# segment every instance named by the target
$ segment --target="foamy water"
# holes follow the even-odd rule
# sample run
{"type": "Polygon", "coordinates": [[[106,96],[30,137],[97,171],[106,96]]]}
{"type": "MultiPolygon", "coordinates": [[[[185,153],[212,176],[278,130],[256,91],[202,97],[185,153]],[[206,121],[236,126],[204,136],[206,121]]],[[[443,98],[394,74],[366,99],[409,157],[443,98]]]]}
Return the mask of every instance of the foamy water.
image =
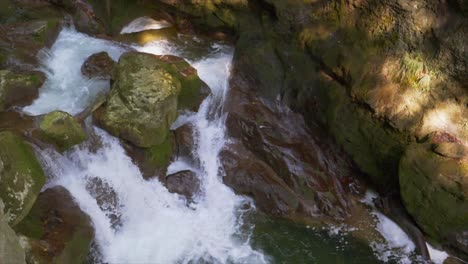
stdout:
{"type": "MultiPolygon", "coordinates": [[[[267,263],[263,253],[254,250],[249,244],[250,233],[245,231],[243,220],[244,210],[253,210],[254,206],[249,198],[237,195],[222,183],[218,153],[224,145],[224,117],[219,110],[226,89],[233,52],[232,48],[220,45],[202,59],[192,62],[202,79],[209,85],[213,92],[202,104],[198,113],[177,122],[192,122],[196,130],[196,152],[201,165],[197,172],[201,182],[201,192],[189,206],[183,197],[169,192],[157,179],[144,180],[138,168],[126,154],[118,139],[97,128],[90,129],[103,145],[97,151],[91,152],[88,147],[94,143],[86,142],[63,155],[47,150],[42,153],[51,176],[48,186],[62,185],[70,191],[81,208],[91,217],[96,233],[95,237],[100,261],[110,263],[189,263],[201,261],[212,263],[267,263]]],[[[108,51],[116,60],[123,50],[109,42],[94,39],[66,28],[44,61],[45,67],[53,69],[46,86],[41,92],[40,98],[24,110],[33,113],[43,113],[53,109],[59,109],[74,113],[83,110],[94,94],[105,86],[95,82],[91,85],[80,76],[79,69],[85,58],[95,52],[108,51]],[[59,63],[68,67],[58,67],[59,63]]],[[[137,49],[159,54],[178,54],[177,49],[185,48],[171,46],[159,41],[137,49]]],[[[185,169],[184,164],[178,161],[170,167],[172,172],[185,169]]]]}

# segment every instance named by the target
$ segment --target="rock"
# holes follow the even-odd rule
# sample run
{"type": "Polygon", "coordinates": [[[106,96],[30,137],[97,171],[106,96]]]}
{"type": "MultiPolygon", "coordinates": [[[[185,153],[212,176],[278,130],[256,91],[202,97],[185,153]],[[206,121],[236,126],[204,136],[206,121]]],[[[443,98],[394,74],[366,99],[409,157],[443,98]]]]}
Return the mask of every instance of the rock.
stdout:
{"type": "Polygon", "coordinates": [[[195,70],[183,59],[173,56],[157,56],[149,54],[136,52],[128,52],[123,54],[115,68],[113,77],[114,85],[106,106],[97,111],[95,115],[97,123],[114,135],[127,140],[139,147],[149,147],[160,144],[166,139],[170,126],[177,116],[177,109],[187,109],[198,108],[201,101],[200,92],[204,84],[199,78],[195,70]]]}
{"type": "Polygon", "coordinates": [[[133,144],[139,147],[149,147],[160,144],[166,140],[170,126],[175,120],[177,116],[177,96],[179,95],[181,87],[180,82],[176,77],[161,66],[161,61],[155,56],[150,54],[134,52],[127,52],[122,55],[118,63],[115,67],[113,77],[114,83],[107,104],[94,112],[94,116],[97,123],[113,135],[129,141],[133,144]]]}
{"type": "Polygon", "coordinates": [[[168,135],[165,141],[157,145],[152,146],[147,148],[143,148],[137,147],[132,144],[124,144],[125,149],[127,154],[131,157],[133,162],[139,167],[143,175],[143,177],[147,179],[156,176],[164,176],[170,163],[173,159],[174,145],[174,141],[172,135],[168,135]]]}
{"type": "Polygon", "coordinates": [[[82,143],[86,139],[86,135],[84,130],[82,127],[73,116],[65,112],[59,111],[55,111],[47,114],[43,116],[39,124],[40,133],[42,138],[47,142],[53,144],[61,152],[65,151],[69,149],[73,146],[82,143]]]}
{"type": "Polygon", "coordinates": [[[45,80],[44,74],[40,72],[18,73],[13,72],[8,70],[0,70],[0,111],[1,111],[13,106],[21,106],[29,104],[38,97],[38,88],[41,87],[45,80]]]}
{"type": "Polygon", "coordinates": [[[25,254],[24,250],[21,245],[18,237],[14,231],[8,224],[4,218],[3,211],[4,207],[3,203],[0,198],[0,263],[17,263],[19,264],[26,263],[25,258],[25,254]]]}
{"type": "Polygon", "coordinates": [[[100,18],[96,15],[92,5],[85,0],[50,0],[50,2],[62,8],[71,13],[74,25],[78,31],[91,35],[96,35],[105,33],[106,31],[105,27],[100,18]]]}
{"type": "Polygon", "coordinates": [[[94,237],[94,231],[90,219],[79,207],[74,201],[70,193],[64,187],[58,186],[46,190],[40,194],[36,202],[27,217],[19,224],[15,228],[17,232],[27,237],[28,247],[28,260],[34,263],[83,263],[89,252],[90,247],[94,237]]]}
{"type": "Polygon", "coordinates": [[[278,101],[273,102],[263,99],[256,94],[255,84],[250,83],[243,75],[238,75],[235,66],[225,107],[228,112],[226,122],[227,134],[230,138],[227,153],[223,152],[221,161],[226,172],[225,182],[237,192],[244,194],[253,195],[258,206],[270,213],[282,216],[290,216],[295,214],[318,217],[344,217],[351,208],[352,202],[348,192],[349,178],[356,173],[351,163],[330,138],[323,134],[311,136],[301,116],[293,112],[285,105],[278,101]]]}
{"type": "Polygon", "coordinates": [[[268,164],[260,160],[247,150],[241,146],[227,146],[227,148],[220,153],[220,159],[226,175],[223,178],[223,182],[228,186],[234,189],[238,193],[252,196],[260,210],[273,215],[282,216],[290,214],[299,209],[300,203],[300,199],[296,193],[284,182],[268,164]]]}
{"type": "Polygon", "coordinates": [[[87,58],[83,64],[81,68],[81,72],[87,77],[91,79],[91,78],[104,79],[111,79],[112,72],[113,66],[114,68],[115,63],[112,59],[107,52],[100,52],[95,54],[94,54],[87,58]]]}
{"type": "Polygon", "coordinates": [[[194,198],[200,191],[200,182],[195,172],[188,170],[183,171],[179,172],[166,176],[165,180],[163,183],[169,191],[173,193],[177,193],[184,196],[190,200],[194,198]]]}
{"type": "Polygon", "coordinates": [[[175,147],[175,158],[180,159],[187,159],[191,161],[195,162],[196,158],[193,153],[195,150],[194,129],[192,124],[188,123],[179,127],[174,131],[175,147]]]}
{"type": "Polygon", "coordinates": [[[433,147],[433,151],[436,153],[449,158],[462,159],[468,159],[468,147],[461,144],[444,142],[445,143],[434,144],[433,147]]]}
{"type": "Polygon", "coordinates": [[[400,162],[399,174],[401,195],[406,208],[421,228],[433,239],[456,250],[462,256],[468,257],[468,202],[468,161],[439,155],[432,150],[431,141],[421,144],[414,143],[409,146],[406,151],[400,162]]]}
{"type": "Polygon", "coordinates": [[[17,18],[12,18],[13,22],[6,24],[0,25],[0,68],[6,68],[13,69],[17,71],[35,71],[39,66],[38,54],[41,49],[51,47],[55,41],[64,24],[62,14],[56,10],[48,8],[34,8],[30,7],[26,8],[21,8],[17,14],[22,14],[17,18]]]}
{"type": "Polygon", "coordinates": [[[35,202],[36,198],[45,182],[45,176],[41,166],[37,160],[31,147],[20,138],[11,132],[5,131],[0,133],[0,198],[5,202],[5,218],[8,223],[13,226],[20,222],[29,211],[35,202]]]}

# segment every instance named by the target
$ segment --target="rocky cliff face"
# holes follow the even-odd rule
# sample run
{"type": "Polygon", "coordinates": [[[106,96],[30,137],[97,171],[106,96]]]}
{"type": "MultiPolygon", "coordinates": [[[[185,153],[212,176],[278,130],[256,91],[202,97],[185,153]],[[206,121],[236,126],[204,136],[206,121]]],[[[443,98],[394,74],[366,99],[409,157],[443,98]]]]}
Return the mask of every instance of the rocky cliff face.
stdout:
{"type": "MultiPolygon", "coordinates": [[[[411,161],[422,168],[417,172],[433,186],[441,186],[430,175],[440,173],[452,161],[441,158],[438,162],[446,165],[430,167],[422,154],[416,162],[413,144],[425,140],[430,133],[449,133],[463,149],[468,143],[468,83],[467,74],[468,56],[466,45],[468,29],[467,6],[464,1],[439,1],[431,0],[409,1],[364,0],[306,1],[261,0],[257,1],[193,1],[161,0],[163,7],[171,13],[182,28],[188,28],[186,21],[192,21],[193,28],[202,25],[234,33],[236,37],[235,71],[234,80],[241,80],[244,95],[246,90],[268,101],[279,101],[302,114],[313,135],[327,129],[381,192],[399,191],[401,185],[406,206],[409,212],[427,235],[446,244],[454,244],[464,255],[466,247],[443,234],[450,224],[427,221],[413,201],[432,200],[425,183],[408,180],[411,161]],[[399,162],[406,151],[405,159],[399,162]]],[[[435,215],[458,212],[457,205],[466,205],[466,185],[459,185],[457,202],[427,208],[435,215]]],[[[467,219],[463,219],[458,233],[458,241],[466,241],[467,219]]],[[[465,152],[456,150],[456,159],[466,159],[465,152]]],[[[241,110],[234,110],[236,114],[241,113],[241,119],[250,116],[241,110]]],[[[270,130],[277,131],[282,126],[275,123],[270,130]]],[[[446,189],[444,196],[454,192],[446,189]]],[[[437,150],[428,150],[437,156],[437,150]]],[[[461,179],[468,177],[463,171],[461,179]]],[[[247,141],[248,148],[255,146],[247,141]]],[[[234,102],[237,94],[231,94],[234,102]]]]}

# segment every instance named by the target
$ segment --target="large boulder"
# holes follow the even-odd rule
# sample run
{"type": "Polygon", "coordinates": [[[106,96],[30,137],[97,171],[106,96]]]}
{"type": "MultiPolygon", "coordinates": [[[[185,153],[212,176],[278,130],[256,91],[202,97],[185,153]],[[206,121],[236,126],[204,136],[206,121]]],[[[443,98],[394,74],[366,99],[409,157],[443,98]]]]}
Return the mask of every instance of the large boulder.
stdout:
{"type": "Polygon", "coordinates": [[[145,148],[161,144],[166,140],[170,126],[175,120],[178,108],[193,108],[198,106],[201,101],[198,96],[204,84],[199,78],[195,69],[190,66],[185,60],[174,56],[159,56],[137,52],[128,52],[122,55],[113,72],[113,87],[106,105],[95,112],[95,118],[98,124],[114,135],[129,141],[136,146],[145,148]]]}
{"type": "Polygon", "coordinates": [[[64,187],[57,186],[46,190],[40,194],[36,202],[27,217],[19,224],[15,228],[16,231],[26,237],[27,258],[29,263],[83,263],[90,250],[91,243],[94,238],[94,231],[89,216],[84,213],[74,201],[70,193],[64,187]]]}
{"type": "Polygon", "coordinates": [[[5,131],[0,133],[0,198],[5,202],[5,219],[13,226],[23,219],[27,214],[33,205],[42,187],[45,183],[45,176],[41,166],[37,160],[31,147],[20,138],[11,132],[5,131]]]}
{"type": "Polygon", "coordinates": [[[16,263],[20,264],[25,263],[25,254],[24,250],[21,245],[18,237],[12,228],[8,224],[4,217],[3,213],[4,205],[0,198],[0,263],[16,263]]]}
{"type": "Polygon", "coordinates": [[[399,170],[400,188],[402,197],[406,208],[426,234],[435,240],[440,241],[454,249],[464,257],[468,257],[468,156],[461,156],[467,148],[457,141],[448,140],[454,137],[445,137],[440,141],[441,137],[433,138],[428,142],[420,144],[416,143],[409,145],[401,160],[399,170]]]}
{"type": "Polygon", "coordinates": [[[0,111],[4,110],[9,107],[13,106],[17,106],[26,105],[32,102],[38,95],[38,91],[39,87],[41,87],[45,80],[44,74],[40,72],[16,73],[9,70],[0,70],[0,111]]]}
{"type": "Polygon", "coordinates": [[[80,124],[74,117],[69,114],[65,112],[59,111],[55,111],[49,113],[42,117],[42,119],[39,124],[40,133],[43,140],[54,145],[58,150],[62,152],[67,150],[73,146],[82,143],[86,139],[86,135],[83,128],[80,124]]]}
{"type": "Polygon", "coordinates": [[[113,77],[114,83],[107,103],[104,107],[97,110],[94,115],[98,124],[115,136],[129,141],[135,145],[141,147],[150,147],[161,143],[166,139],[170,126],[175,120],[177,116],[177,98],[181,89],[181,85],[177,78],[161,66],[160,60],[155,56],[150,54],[134,52],[129,52],[122,55],[114,70],[113,77]]]}

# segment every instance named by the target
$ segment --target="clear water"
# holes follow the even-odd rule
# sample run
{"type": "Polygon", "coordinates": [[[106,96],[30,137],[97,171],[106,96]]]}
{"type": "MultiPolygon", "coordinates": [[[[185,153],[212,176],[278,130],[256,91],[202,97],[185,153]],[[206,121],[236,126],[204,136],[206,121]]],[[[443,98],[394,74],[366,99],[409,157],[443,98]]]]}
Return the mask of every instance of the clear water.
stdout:
{"type": "MultiPolygon", "coordinates": [[[[94,261],[108,263],[406,263],[407,256],[412,254],[414,246],[396,225],[382,216],[376,215],[375,227],[387,241],[373,243],[356,239],[344,232],[334,232],[333,228],[320,230],[312,229],[285,221],[268,219],[255,212],[255,205],[249,198],[237,195],[223,184],[218,155],[226,140],[222,108],[228,85],[229,72],[233,51],[231,47],[220,44],[206,43],[195,38],[180,37],[175,41],[156,41],[143,46],[132,46],[137,50],[157,54],[172,54],[184,57],[197,69],[200,76],[211,88],[212,94],[202,104],[198,112],[181,115],[173,127],[189,122],[196,128],[196,153],[201,165],[196,171],[201,183],[201,192],[190,205],[183,197],[171,193],[156,179],[144,180],[138,168],[132,162],[117,139],[88,123],[91,136],[88,141],[62,155],[51,150],[44,150],[42,154],[50,178],[47,186],[62,185],[70,191],[79,205],[91,218],[96,231],[95,243],[97,252],[94,261]],[[387,234],[399,234],[392,238],[387,234]]],[[[52,49],[42,53],[42,70],[46,72],[48,80],[40,92],[40,97],[23,111],[33,114],[40,114],[59,109],[75,114],[83,110],[97,94],[109,88],[107,82],[86,79],[80,72],[81,65],[88,56],[96,52],[107,51],[116,61],[126,48],[108,41],[100,40],[76,32],[72,29],[64,29],[52,49]]],[[[169,168],[171,173],[190,168],[189,164],[176,160],[169,168]]]]}

